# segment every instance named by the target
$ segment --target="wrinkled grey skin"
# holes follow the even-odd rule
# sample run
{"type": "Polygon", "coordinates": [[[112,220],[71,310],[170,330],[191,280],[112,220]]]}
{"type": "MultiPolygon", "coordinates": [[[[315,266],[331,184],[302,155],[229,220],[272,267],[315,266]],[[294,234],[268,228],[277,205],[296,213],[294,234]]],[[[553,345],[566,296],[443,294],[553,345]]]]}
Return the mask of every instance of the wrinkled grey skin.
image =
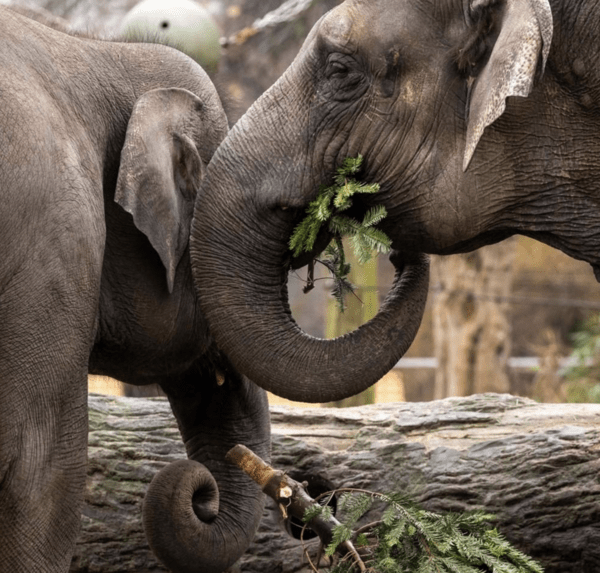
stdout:
{"type": "Polygon", "coordinates": [[[223,460],[228,449],[241,441],[262,456],[269,456],[269,421],[265,393],[236,372],[211,339],[194,292],[188,245],[194,199],[205,167],[227,131],[227,121],[213,86],[199,66],[179,52],[165,46],[112,43],[65,35],[0,7],[0,241],[2,256],[0,271],[0,573],[67,572],[79,525],[86,471],[87,409],[87,371],[109,375],[134,384],[159,383],[168,396],[190,457],[155,478],[144,503],[144,524],[151,548],[173,572],[222,572],[246,549],[262,513],[263,496],[247,477],[223,460]]]}
{"type": "MultiPolygon", "coordinates": [[[[218,297],[219,303],[205,309],[214,336],[236,366],[261,385],[282,396],[311,401],[330,399],[339,391],[318,375],[331,362],[358,391],[372,382],[371,372],[361,371],[356,381],[352,375],[360,361],[347,359],[361,353],[346,345],[346,354],[327,355],[307,365],[316,375],[302,371],[308,348],[319,343],[305,338],[288,316],[282,289],[286,276],[275,269],[286,261],[286,242],[320,184],[328,183],[346,156],[364,155],[363,180],[381,184],[381,192],[364,202],[385,204],[389,215],[379,226],[389,235],[400,258],[416,257],[418,253],[450,254],[469,251],[519,233],[533,237],[600,268],[600,95],[600,2],[592,0],[486,0],[348,0],[324,16],[312,30],[297,57],[278,82],[256,102],[233,128],[213,158],[202,186],[190,246],[201,301],[218,297]],[[249,254],[242,249],[217,257],[238,233],[245,236],[247,245],[261,245],[261,258],[246,266],[249,254]],[[272,302],[255,309],[250,303],[259,291],[272,302]],[[207,277],[220,276],[223,288],[217,294],[207,277]],[[276,364],[266,362],[266,355],[281,355],[276,364]],[[243,280],[230,275],[236,265],[243,280]],[[261,339],[259,348],[247,340],[261,339]]],[[[394,346],[398,338],[390,337],[382,346],[394,346]]]]}

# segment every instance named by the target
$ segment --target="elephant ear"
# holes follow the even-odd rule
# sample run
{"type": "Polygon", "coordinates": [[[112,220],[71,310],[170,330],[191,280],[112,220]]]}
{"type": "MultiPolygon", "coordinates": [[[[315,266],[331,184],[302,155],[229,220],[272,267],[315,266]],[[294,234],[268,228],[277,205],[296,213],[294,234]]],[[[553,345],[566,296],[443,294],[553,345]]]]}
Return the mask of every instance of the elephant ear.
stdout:
{"type": "MultiPolygon", "coordinates": [[[[552,38],[553,26],[552,14],[548,0],[505,0],[499,33],[489,59],[473,84],[470,100],[465,153],[463,163],[463,170],[467,169],[480,138],[485,128],[494,122],[505,110],[507,97],[514,96],[527,97],[532,89],[537,70],[542,75],[545,66],[552,38]]],[[[498,9],[498,0],[469,0],[469,12],[498,9]]]]}
{"type": "Polygon", "coordinates": [[[152,90],[141,96],[136,102],[128,124],[126,136],[122,151],[115,196],[115,201],[126,211],[132,215],[135,226],[146,235],[165,267],[169,292],[173,291],[176,268],[188,243],[196,193],[204,173],[204,166],[193,138],[202,133],[202,101],[185,89],[170,88],[152,90]]]}

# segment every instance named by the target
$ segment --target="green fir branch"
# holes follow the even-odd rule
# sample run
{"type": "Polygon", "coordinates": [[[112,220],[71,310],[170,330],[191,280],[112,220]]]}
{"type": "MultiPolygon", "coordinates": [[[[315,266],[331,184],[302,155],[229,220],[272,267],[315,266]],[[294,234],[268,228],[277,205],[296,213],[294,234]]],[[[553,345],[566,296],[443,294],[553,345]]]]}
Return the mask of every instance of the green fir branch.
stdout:
{"type": "MultiPolygon", "coordinates": [[[[437,514],[420,508],[405,496],[395,494],[389,495],[361,490],[345,490],[338,503],[341,524],[333,528],[333,539],[326,549],[326,555],[333,557],[339,545],[350,539],[359,550],[362,570],[384,573],[543,573],[541,566],[511,545],[490,523],[495,520],[494,516],[483,512],[437,514]],[[360,535],[353,533],[360,519],[371,509],[375,498],[387,504],[379,521],[360,528],[360,535]]],[[[335,556],[327,570],[331,573],[355,573],[359,571],[359,566],[346,555],[341,558],[335,556]]],[[[305,515],[305,522],[327,510],[319,506],[313,506],[305,515]]]]}
{"type": "Polygon", "coordinates": [[[331,506],[327,505],[320,505],[314,504],[306,509],[305,514],[304,512],[303,521],[308,524],[312,519],[316,517],[320,517],[324,520],[330,519],[333,515],[331,506]]]}
{"type": "Polygon", "coordinates": [[[374,253],[388,253],[391,247],[391,241],[387,235],[375,227],[387,216],[386,208],[381,205],[369,209],[361,221],[339,214],[351,207],[353,197],[358,194],[373,194],[379,191],[379,184],[365,184],[357,181],[352,177],[359,173],[363,159],[361,155],[355,158],[347,158],[334,176],[334,185],[321,188],[315,200],[310,203],[306,211],[306,216],[296,227],[289,241],[289,247],[295,257],[313,250],[317,238],[324,225],[333,236],[332,240],[324,253],[324,259],[316,259],[327,267],[332,274],[334,282],[332,293],[343,312],[345,295],[354,291],[353,287],[348,280],[350,265],[346,263],[342,241],[343,236],[350,236],[350,244],[360,264],[364,264],[370,260],[374,253]]]}
{"type": "Polygon", "coordinates": [[[348,526],[344,524],[340,524],[333,528],[333,537],[331,543],[327,547],[325,551],[325,556],[331,557],[336,551],[338,546],[345,542],[349,540],[352,534],[352,530],[348,526]]]}

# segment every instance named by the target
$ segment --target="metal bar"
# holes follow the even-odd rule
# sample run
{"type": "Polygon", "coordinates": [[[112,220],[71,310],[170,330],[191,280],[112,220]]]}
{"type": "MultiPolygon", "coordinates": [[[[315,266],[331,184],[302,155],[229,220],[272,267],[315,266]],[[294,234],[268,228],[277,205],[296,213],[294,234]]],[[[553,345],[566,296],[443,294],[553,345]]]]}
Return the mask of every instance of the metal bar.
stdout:
{"type": "MultiPolygon", "coordinates": [[[[433,369],[437,368],[438,364],[437,358],[433,357],[404,357],[393,367],[396,369],[433,369]]],[[[530,369],[539,368],[541,360],[537,357],[510,357],[508,360],[508,367],[516,369],[530,369]]],[[[559,361],[560,367],[563,368],[574,364],[573,360],[568,358],[561,358],[559,361]]]]}

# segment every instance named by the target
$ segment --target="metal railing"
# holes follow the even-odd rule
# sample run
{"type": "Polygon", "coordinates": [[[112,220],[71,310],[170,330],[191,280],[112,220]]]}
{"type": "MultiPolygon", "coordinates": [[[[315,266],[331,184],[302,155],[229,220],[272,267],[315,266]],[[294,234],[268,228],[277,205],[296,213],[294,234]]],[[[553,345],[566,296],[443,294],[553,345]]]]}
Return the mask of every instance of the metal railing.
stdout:
{"type": "MultiPolygon", "coordinates": [[[[434,357],[404,357],[393,367],[396,369],[434,369],[438,367],[438,360],[434,357]]],[[[510,357],[508,360],[508,367],[516,369],[532,369],[539,368],[541,360],[537,357],[510,357]]],[[[571,358],[562,358],[559,362],[561,369],[576,363],[571,358]]]]}

